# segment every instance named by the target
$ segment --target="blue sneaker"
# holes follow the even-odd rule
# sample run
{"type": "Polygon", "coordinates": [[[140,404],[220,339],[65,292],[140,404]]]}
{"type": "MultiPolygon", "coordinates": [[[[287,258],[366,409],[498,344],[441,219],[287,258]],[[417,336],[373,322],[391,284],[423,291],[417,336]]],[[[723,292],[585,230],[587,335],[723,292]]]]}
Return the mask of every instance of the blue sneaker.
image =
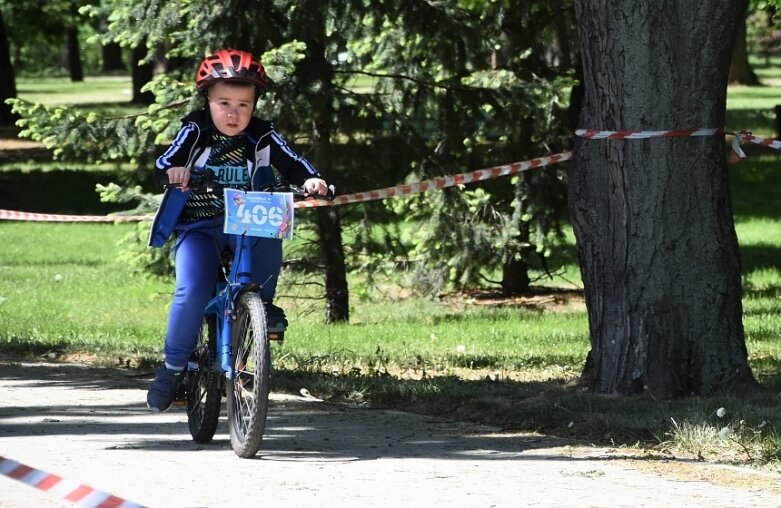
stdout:
{"type": "Polygon", "coordinates": [[[268,301],[265,305],[267,324],[267,331],[270,333],[280,333],[285,331],[288,325],[284,310],[268,301]]]}
{"type": "Polygon", "coordinates": [[[164,366],[156,370],[156,376],[149,389],[147,395],[147,405],[149,409],[155,412],[166,412],[171,406],[175,398],[180,383],[183,377],[183,372],[169,370],[164,366]]]}

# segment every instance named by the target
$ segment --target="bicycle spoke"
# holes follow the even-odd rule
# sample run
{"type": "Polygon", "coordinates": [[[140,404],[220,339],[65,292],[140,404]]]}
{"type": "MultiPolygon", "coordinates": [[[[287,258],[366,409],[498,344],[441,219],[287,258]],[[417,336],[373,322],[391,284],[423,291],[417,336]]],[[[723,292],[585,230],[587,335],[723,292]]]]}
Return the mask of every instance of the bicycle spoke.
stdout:
{"type": "Polygon", "coordinates": [[[242,295],[237,305],[237,318],[233,330],[233,342],[232,365],[235,375],[231,383],[229,393],[229,416],[232,444],[235,452],[242,457],[251,457],[256,453],[260,445],[265,427],[268,403],[270,358],[264,310],[258,295],[253,292],[242,295]]]}

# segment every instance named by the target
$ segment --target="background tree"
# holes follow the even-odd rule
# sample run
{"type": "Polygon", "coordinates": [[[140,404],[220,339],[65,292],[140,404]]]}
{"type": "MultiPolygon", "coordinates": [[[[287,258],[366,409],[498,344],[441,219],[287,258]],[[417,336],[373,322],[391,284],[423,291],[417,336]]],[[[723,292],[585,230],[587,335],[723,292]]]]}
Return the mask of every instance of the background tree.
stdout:
{"type": "Polygon", "coordinates": [[[760,84],[760,82],[750,63],[748,58],[746,18],[747,14],[743,14],[742,21],[739,21],[737,25],[737,33],[730,63],[728,79],[730,83],[742,84],[752,86],[760,84]]]}
{"type": "Polygon", "coordinates": [[[102,68],[103,72],[108,73],[119,71],[126,71],[126,67],[123,61],[122,50],[121,46],[116,43],[108,43],[102,46],[102,56],[103,66],[102,68]]]}
{"type": "Polygon", "coordinates": [[[92,0],[33,0],[25,2],[0,2],[6,7],[5,19],[9,29],[9,47],[17,72],[36,73],[50,73],[54,69],[67,72],[73,82],[84,80],[83,50],[81,41],[92,28],[78,10],[92,0]]]}
{"type": "MultiPolygon", "coordinates": [[[[417,179],[452,174],[484,166],[489,162],[516,160],[541,155],[540,146],[554,149],[562,147],[562,122],[557,118],[560,84],[542,76],[568,76],[572,68],[557,66],[564,45],[558,45],[552,18],[567,18],[567,1],[533,6],[518,2],[483,1],[446,4],[383,2],[383,9],[373,9],[362,26],[371,27],[353,47],[354,58],[363,64],[359,71],[376,79],[372,93],[363,96],[382,105],[388,131],[372,130],[372,140],[387,139],[400,147],[391,154],[399,166],[413,169],[409,177],[417,179]]],[[[500,280],[492,282],[509,295],[529,290],[528,261],[537,251],[542,256],[552,227],[556,199],[563,210],[564,187],[556,170],[481,185],[414,197],[404,207],[393,201],[385,205],[406,220],[419,220],[419,234],[411,239],[413,258],[420,259],[417,283],[435,292],[452,285],[462,288],[485,284],[486,278],[498,272],[500,280]]],[[[404,257],[404,246],[385,238],[373,246],[371,239],[359,234],[359,247],[379,253],[378,265],[392,253],[404,257]]],[[[367,208],[377,220],[382,220],[376,208],[367,208]]],[[[569,53],[563,60],[573,61],[569,53]]]]}
{"type": "MultiPolygon", "coordinates": [[[[583,374],[583,380],[596,393],[638,394],[646,390],[658,399],[711,394],[720,390],[746,391],[757,386],[748,367],[742,319],[740,265],[722,136],[640,140],[576,140],[570,184],[570,206],[584,284],[592,347],[583,374]]],[[[745,0],[735,2],[663,0],[644,4],[626,0],[577,0],[575,4],[580,30],[585,92],[579,127],[602,130],[665,130],[724,126],[727,76],[734,37],[747,5],[745,0]]]]}
{"type": "Polygon", "coordinates": [[[781,38],[776,14],[778,6],[778,0],[749,0],[748,7],[742,21],[738,26],[738,31],[730,65],[729,80],[730,84],[740,84],[750,86],[760,85],[761,83],[749,60],[750,53],[768,56],[779,52],[779,42],[781,38]]]}
{"type": "Polygon", "coordinates": [[[80,53],[80,49],[78,33],[78,27],[72,26],[66,29],[68,65],[71,81],[76,82],[84,81],[84,73],[80,53]]]}
{"type": "Polygon", "coordinates": [[[3,4],[0,2],[0,76],[4,76],[0,81],[0,126],[13,126],[18,117],[12,113],[11,108],[6,102],[6,99],[15,98],[17,94],[15,80],[15,72],[10,57],[10,49],[2,10],[3,4]]]}
{"type": "MultiPolygon", "coordinates": [[[[311,119],[315,164],[327,181],[334,181],[333,135],[335,122],[334,101],[334,72],[329,55],[329,40],[325,4],[320,0],[308,0],[299,4],[293,12],[291,25],[306,47],[306,55],[299,65],[298,81],[306,97],[306,101],[312,106],[311,119]]],[[[338,208],[329,207],[316,210],[319,235],[321,240],[325,272],[326,322],[348,321],[349,317],[349,295],[347,281],[347,274],[342,241],[340,214],[338,208]]]]}
{"type": "Polygon", "coordinates": [[[132,97],[131,102],[135,104],[147,105],[154,103],[154,94],[150,91],[143,88],[154,79],[154,65],[151,59],[145,40],[141,40],[131,51],[131,69],[132,97]]]}

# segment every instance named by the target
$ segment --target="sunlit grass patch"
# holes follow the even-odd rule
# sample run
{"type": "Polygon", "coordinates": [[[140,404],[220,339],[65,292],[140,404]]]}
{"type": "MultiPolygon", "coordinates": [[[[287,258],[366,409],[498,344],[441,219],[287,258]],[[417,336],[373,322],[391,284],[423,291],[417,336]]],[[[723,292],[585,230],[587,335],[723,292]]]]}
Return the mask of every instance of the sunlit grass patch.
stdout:
{"type": "MultiPolygon", "coordinates": [[[[781,466],[781,436],[772,421],[757,416],[744,418],[731,414],[731,409],[721,406],[707,414],[700,414],[692,421],[687,419],[681,421],[671,418],[672,426],[661,441],[660,446],[687,452],[703,460],[717,460],[723,462],[756,463],[770,465],[774,468],[781,466]]],[[[738,414],[755,413],[751,409],[740,403],[736,403],[738,414]]]]}

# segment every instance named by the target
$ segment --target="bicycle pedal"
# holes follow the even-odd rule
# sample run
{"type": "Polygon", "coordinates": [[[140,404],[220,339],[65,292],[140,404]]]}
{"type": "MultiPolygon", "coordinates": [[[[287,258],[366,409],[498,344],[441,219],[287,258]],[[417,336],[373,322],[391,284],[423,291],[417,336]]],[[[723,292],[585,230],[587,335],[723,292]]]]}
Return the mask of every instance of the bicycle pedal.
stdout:
{"type": "Polygon", "coordinates": [[[177,388],[172,405],[178,407],[183,408],[181,407],[186,407],[186,391],[185,382],[181,382],[177,388]]]}

